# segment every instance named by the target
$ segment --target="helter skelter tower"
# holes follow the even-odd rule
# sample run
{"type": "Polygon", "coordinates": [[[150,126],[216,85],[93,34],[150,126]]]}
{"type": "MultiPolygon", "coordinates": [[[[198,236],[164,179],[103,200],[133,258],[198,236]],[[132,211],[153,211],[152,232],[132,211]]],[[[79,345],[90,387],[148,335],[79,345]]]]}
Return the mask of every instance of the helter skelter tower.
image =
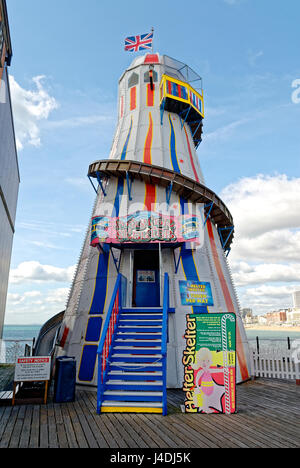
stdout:
{"type": "Polygon", "coordinates": [[[64,320],[61,329],[59,355],[75,356],[78,364],[76,383],[100,387],[100,411],[134,411],[165,412],[164,401],[166,388],[182,388],[183,378],[182,354],[185,347],[184,335],[187,314],[235,313],[237,317],[237,381],[246,381],[250,375],[250,363],[247,339],[239,311],[239,306],[226,257],[229,253],[234,234],[233,218],[225,205],[215,193],[206,187],[196,151],[201,141],[204,115],[204,104],[201,78],[185,64],[158,54],[149,54],[136,58],[120,79],[118,124],[109,159],[92,163],[89,169],[89,177],[97,194],[92,216],[70,293],[64,320]],[[208,284],[212,294],[209,301],[188,302],[188,293],[183,300],[181,286],[189,282],[198,285],[208,284]],[[168,209],[172,209],[172,230],[165,220],[168,209]],[[196,231],[202,232],[202,242],[191,243],[196,231]],[[179,223],[181,227],[181,235],[176,231],[179,223]]]}

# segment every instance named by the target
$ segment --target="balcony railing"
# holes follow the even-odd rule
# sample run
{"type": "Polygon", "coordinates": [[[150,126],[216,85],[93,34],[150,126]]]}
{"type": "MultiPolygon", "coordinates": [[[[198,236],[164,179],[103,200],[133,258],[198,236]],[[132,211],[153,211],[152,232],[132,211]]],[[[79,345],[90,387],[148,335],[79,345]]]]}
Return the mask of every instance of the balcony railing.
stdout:
{"type": "Polygon", "coordinates": [[[204,102],[203,91],[199,93],[187,83],[176,79],[167,75],[163,75],[160,86],[160,95],[161,117],[162,123],[163,121],[164,110],[178,114],[181,118],[182,122],[182,127],[186,122],[190,126],[194,142],[197,148],[202,140],[202,122],[204,118],[204,102]]]}
{"type": "Polygon", "coordinates": [[[161,104],[165,98],[172,99],[183,103],[191,107],[204,118],[204,104],[203,89],[201,94],[198,92],[188,84],[166,75],[163,75],[160,86],[160,100],[161,104]]]}

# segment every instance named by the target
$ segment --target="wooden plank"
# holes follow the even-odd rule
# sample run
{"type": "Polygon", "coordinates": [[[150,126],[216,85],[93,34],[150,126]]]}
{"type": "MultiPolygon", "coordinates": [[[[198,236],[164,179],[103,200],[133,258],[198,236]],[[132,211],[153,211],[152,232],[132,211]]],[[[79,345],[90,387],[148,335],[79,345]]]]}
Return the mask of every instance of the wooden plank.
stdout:
{"type": "Polygon", "coordinates": [[[139,448],[145,448],[149,447],[149,446],[141,436],[140,431],[136,431],[133,426],[132,422],[134,417],[134,415],[124,414],[125,415],[118,414],[117,417],[124,429],[136,442],[139,448]]]}
{"type": "Polygon", "coordinates": [[[40,438],[39,447],[42,448],[48,448],[49,446],[48,433],[48,419],[47,408],[45,405],[41,405],[43,406],[40,406],[40,438]]]}
{"type": "Polygon", "coordinates": [[[25,415],[26,409],[26,407],[20,407],[18,413],[17,418],[12,434],[9,445],[9,448],[17,448],[19,447],[20,439],[22,433],[25,415]]]}
{"type": "Polygon", "coordinates": [[[161,416],[153,415],[141,415],[142,419],[147,423],[147,425],[151,427],[154,432],[160,436],[163,441],[167,444],[167,448],[173,448],[180,447],[184,448],[187,447],[186,442],[179,437],[175,433],[171,433],[171,431],[167,430],[163,424],[161,424],[163,418],[161,416]]]}
{"type": "Polygon", "coordinates": [[[0,429],[0,441],[1,441],[5,430],[8,423],[10,419],[12,412],[12,408],[10,407],[6,407],[2,415],[0,429]]]}
{"type": "MultiPolygon", "coordinates": [[[[110,419],[110,415],[106,414],[102,414],[101,416],[97,415],[97,418],[95,417],[98,427],[101,427],[101,431],[110,449],[111,448],[129,448],[126,442],[121,438],[119,433],[116,430],[110,419]]],[[[92,408],[96,409],[97,403],[97,396],[91,392],[86,392],[86,395],[92,408]]]]}
{"type": "MultiPolygon", "coordinates": [[[[83,395],[86,397],[81,399],[80,399],[79,403],[81,406],[82,411],[83,411],[86,416],[89,425],[98,445],[98,447],[103,448],[109,448],[109,446],[100,429],[100,426],[98,426],[95,420],[93,410],[91,406],[87,404],[90,401],[87,399],[87,395],[83,395]]],[[[99,419],[98,416],[97,414],[97,418],[99,419]]]]}
{"type": "MultiPolygon", "coordinates": [[[[125,430],[124,429],[123,425],[120,424],[119,414],[115,413],[116,414],[111,413],[111,417],[110,418],[115,427],[118,432],[120,437],[126,442],[129,448],[139,448],[138,444],[131,435],[125,430]]],[[[124,414],[120,416],[124,417],[124,414]]]]}
{"type": "Polygon", "coordinates": [[[64,428],[68,447],[71,448],[77,448],[79,447],[76,436],[76,427],[73,427],[73,424],[71,419],[72,411],[71,409],[71,415],[67,406],[68,405],[61,404],[63,405],[60,405],[62,411],[63,421],[63,427],[61,428],[61,432],[64,428]]]}
{"type": "Polygon", "coordinates": [[[48,416],[48,430],[49,444],[49,448],[57,448],[59,447],[58,442],[58,433],[55,419],[54,406],[53,404],[48,404],[47,410],[48,416]]]}
{"type": "Polygon", "coordinates": [[[39,448],[39,441],[40,421],[40,407],[36,404],[33,408],[30,437],[29,442],[29,448],[39,448]]]}
{"type": "Polygon", "coordinates": [[[140,413],[135,415],[131,415],[134,416],[134,424],[136,425],[137,431],[138,429],[143,432],[141,432],[141,436],[147,441],[149,449],[150,448],[156,448],[160,447],[161,449],[161,440],[153,430],[143,423],[140,417],[140,413]]]}
{"type": "Polygon", "coordinates": [[[176,434],[185,442],[185,447],[196,448],[218,448],[218,446],[215,439],[212,440],[203,435],[203,430],[201,427],[201,432],[194,429],[190,423],[192,418],[187,419],[187,415],[182,414],[178,414],[175,416],[171,416],[168,421],[168,425],[172,434],[176,434]]]}
{"type": "Polygon", "coordinates": [[[185,448],[202,447],[243,448],[247,447],[280,448],[299,448],[300,420],[300,410],[299,406],[300,388],[288,381],[260,379],[254,382],[249,382],[238,387],[238,414],[229,416],[219,415],[181,414],[180,407],[184,398],[183,392],[176,390],[168,390],[168,402],[169,414],[166,418],[159,415],[133,414],[96,414],[97,394],[92,391],[78,390],[76,402],[71,404],[50,404],[46,406],[0,407],[0,448],[49,447],[65,448],[69,447],[154,448],[185,448]]]}
{"type": "Polygon", "coordinates": [[[26,406],[23,424],[22,429],[22,431],[20,435],[19,448],[28,448],[29,446],[30,434],[31,430],[31,426],[33,410],[33,406],[26,406]]]}
{"type": "Polygon", "coordinates": [[[3,448],[8,448],[10,440],[12,435],[16,420],[18,415],[19,409],[14,408],[11,412],[8,419],[7,420],[2,437],[0,441],[0,449],[3,448]]]}
{"type": "Polygon", "coordinates": [[[220,430],[216,430],[218,426],[217,418],[208,418],[203,414],[200,418],[197,414],[192,417],[185,417],[184,422],[182,426],[189,430],[189,428],[195,432],[192,433],[196,436],[198,433],[198,447],[201,443],[204,447],[206,445],[209,447],[214,446],[226,448],[231,448],[238,447],[241,445],[228,440],[225,436],[220,430]]]}
{"type": "Polygon", "coordinates": [[[76,412],[74,403],[67,403],[69,404],[65,404],[61,407],[66,408],[67,408],[74,431],[79,448],[88,448],[89,446],[84,433],[76,412]]]}
{"type": "Polygon", "coordinates": [[[74,403],[74,407],[76,412],[86,439],[89,448],[99,448],[99,446],[89,425],[90,418],[88,412],[83,412],[80,403],[83,394],[81,392],[78,396],[76,403],[74,403]]]}

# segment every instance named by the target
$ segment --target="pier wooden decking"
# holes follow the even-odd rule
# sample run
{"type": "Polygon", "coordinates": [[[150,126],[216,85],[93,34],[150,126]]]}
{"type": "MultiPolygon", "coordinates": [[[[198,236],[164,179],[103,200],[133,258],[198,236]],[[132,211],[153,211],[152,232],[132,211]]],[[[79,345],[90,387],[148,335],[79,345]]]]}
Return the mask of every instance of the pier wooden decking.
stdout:
{"type": "Polygon", "coordinates": [[[180,413],[183,395],[179,390],[168,390],[168,400],[169,414],[166,418],[159,415],[127,414],[96,414],[96,392],[78,389],[75,403],[57,404],[50,403],[45,406],[0,407],[0,448],[162,448],[278,448],[300,448],[300,387],[291,382],[260,379],[239,386],[237,392],[239,413],[231,416],[215,415],[189,415],[180,413]]]}

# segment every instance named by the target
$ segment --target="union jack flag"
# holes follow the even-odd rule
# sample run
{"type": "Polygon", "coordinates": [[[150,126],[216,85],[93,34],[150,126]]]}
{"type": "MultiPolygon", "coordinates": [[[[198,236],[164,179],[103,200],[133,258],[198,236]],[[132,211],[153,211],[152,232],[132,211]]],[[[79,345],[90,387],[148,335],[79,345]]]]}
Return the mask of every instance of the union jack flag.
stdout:
{"type": "Polygon", "coordinates": [[[148,50],[152,48],[153,36],[153,32],[136,36],[129,37],[125,39],[125,51],[136,52],[143,50],[148,50]]]}

